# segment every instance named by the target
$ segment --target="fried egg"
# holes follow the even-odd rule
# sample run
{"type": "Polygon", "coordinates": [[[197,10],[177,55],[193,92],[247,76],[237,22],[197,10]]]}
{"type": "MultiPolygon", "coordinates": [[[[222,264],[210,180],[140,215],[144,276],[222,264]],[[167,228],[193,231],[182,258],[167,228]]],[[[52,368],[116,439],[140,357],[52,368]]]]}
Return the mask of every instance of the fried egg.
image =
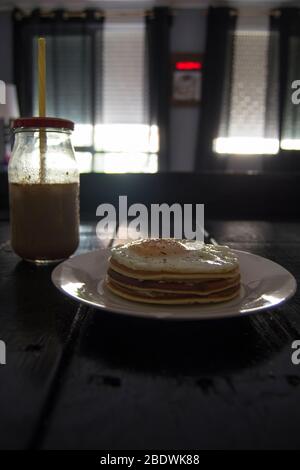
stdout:
{"type": "Polygon", "coordinates": [[[196,241],[172,239],[144,239],[130,242],[126,244],[112,248],[112,259],[121,265],[134,270],[177,273],[221,273],[230,271],[238,268],[238,258],[229,247],[216,245],[206,244],[196,241]]]}

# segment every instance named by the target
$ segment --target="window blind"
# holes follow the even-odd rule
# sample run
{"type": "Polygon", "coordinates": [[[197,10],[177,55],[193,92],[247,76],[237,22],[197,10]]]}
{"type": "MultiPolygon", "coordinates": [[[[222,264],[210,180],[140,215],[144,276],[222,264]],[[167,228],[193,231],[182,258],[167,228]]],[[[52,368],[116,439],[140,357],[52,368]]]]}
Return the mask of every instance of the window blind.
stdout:
{"type": "Polygon", "coordinates": [[[234,41],[231,90],[229,101],[229,122],[221,121],[219,136],[215,141],[215,149],[217,153],[240,154],[277,154],[279,147],[277,111],[278,107],[277,85],[278,79],[276,72],[272,75],[269,83],[269,76],[271,69],[269,49],[270,41],[269,20],[267,16],[256,17],[248,16],[239,16],[237,23],[237,28],[234,33],[234,41]]]}
{"type": "Polygon", "coordinates": [[[146,91],[145,68],[145,29],[143,21],[139,21],[127,23],[121,22],[117,23],[108,20],[105,24],[104,34],[103,55],[104,68],[103,73],[103,124],[148,124],[146,91]]]}
{"type": "MultiPolygon", "coordinates": [[[[46,37],[46,48],[47,104],[47,115],[52,116],[70,119],[79,124],[92,124],[92,71],[91,67],[92,57],[91,37],[86,35],[51,35],[46,37]]],[[[38,110],[38,87],[37,50],[38,37],[34,37],[34,42],[33,61],[34,93],[34,109],[37,116],[38,110]]]]}
{"type": "Polygon", "coordinates": [[[113,172],[157,172],[158,127],[149,125],[148,105],[149,97],[146,67],[145,21],[142,17],[130,21],[111,20],[107,19],[104,26],[103,41],[102,121],[98,121],[95,130],[95,148],[97,152],[95,156],[95,170],[113,172]]]}

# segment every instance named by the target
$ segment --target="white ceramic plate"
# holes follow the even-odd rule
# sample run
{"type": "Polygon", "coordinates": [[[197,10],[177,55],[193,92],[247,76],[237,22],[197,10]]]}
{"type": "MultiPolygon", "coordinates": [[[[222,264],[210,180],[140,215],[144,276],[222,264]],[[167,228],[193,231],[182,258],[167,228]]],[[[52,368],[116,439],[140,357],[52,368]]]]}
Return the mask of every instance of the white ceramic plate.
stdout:
{"type": "Polygon", "coordinates": [[[206,305],[199,305],[163,306],[146,304],[130,301],[120,298],[107,290],[103,283],[106,273],[109,250],[99,250],[76,256],[65,261],[56,267],[52,273],[52,279],[55,286],[67,295],[81,302],[106,311],[132,316],[162,319],[183,320],[193,320],[212,319],[245,315],[254,313],[274,307],[289,299],[296,291],[297,286],[295,278],[285,269],[281,266],[268,259],[242,251],[235,251],[239,258],[240,264],[242,286],[240,296],[234,300],[218,304],[206,305]]]}

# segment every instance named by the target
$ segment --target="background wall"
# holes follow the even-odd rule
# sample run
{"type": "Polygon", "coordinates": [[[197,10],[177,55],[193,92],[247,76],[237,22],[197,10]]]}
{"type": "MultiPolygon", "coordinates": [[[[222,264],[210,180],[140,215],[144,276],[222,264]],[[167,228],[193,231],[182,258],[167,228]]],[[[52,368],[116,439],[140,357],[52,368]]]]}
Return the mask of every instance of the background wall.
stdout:
{"type": "MultiPolygon", "coordinates": [[[[171,106],[171,160],[172,164],[171,171],[193,171],[194,167],[195,150],[198,122],[201,109],[200,104],[200,110],[196,107],[181,107],[171,106]]],[[[175,11],[173,25],[171,35],[171,49],[172,53],[179,52],[204,53],[205,49],[206,25],[206,14],[204,10],[192,9],[180,9],[175,11]]],[[[205,57],[204,59],[204,67],[205,65],[205,57]]]]}

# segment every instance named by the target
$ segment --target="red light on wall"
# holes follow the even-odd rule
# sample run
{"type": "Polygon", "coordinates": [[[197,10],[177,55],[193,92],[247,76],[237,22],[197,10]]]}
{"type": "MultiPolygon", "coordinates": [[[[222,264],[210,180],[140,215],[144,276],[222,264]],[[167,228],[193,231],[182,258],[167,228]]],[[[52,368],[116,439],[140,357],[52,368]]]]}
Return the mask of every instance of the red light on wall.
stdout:
{"type": "Polygon", "coordinates": [[[176,70],[184,71],[186,70],[190,71],[195,70],[201,70],[202,68],[202,62],[198,61],[178,61],[180,62],[176,62],[175,66],[176,70]]]}

